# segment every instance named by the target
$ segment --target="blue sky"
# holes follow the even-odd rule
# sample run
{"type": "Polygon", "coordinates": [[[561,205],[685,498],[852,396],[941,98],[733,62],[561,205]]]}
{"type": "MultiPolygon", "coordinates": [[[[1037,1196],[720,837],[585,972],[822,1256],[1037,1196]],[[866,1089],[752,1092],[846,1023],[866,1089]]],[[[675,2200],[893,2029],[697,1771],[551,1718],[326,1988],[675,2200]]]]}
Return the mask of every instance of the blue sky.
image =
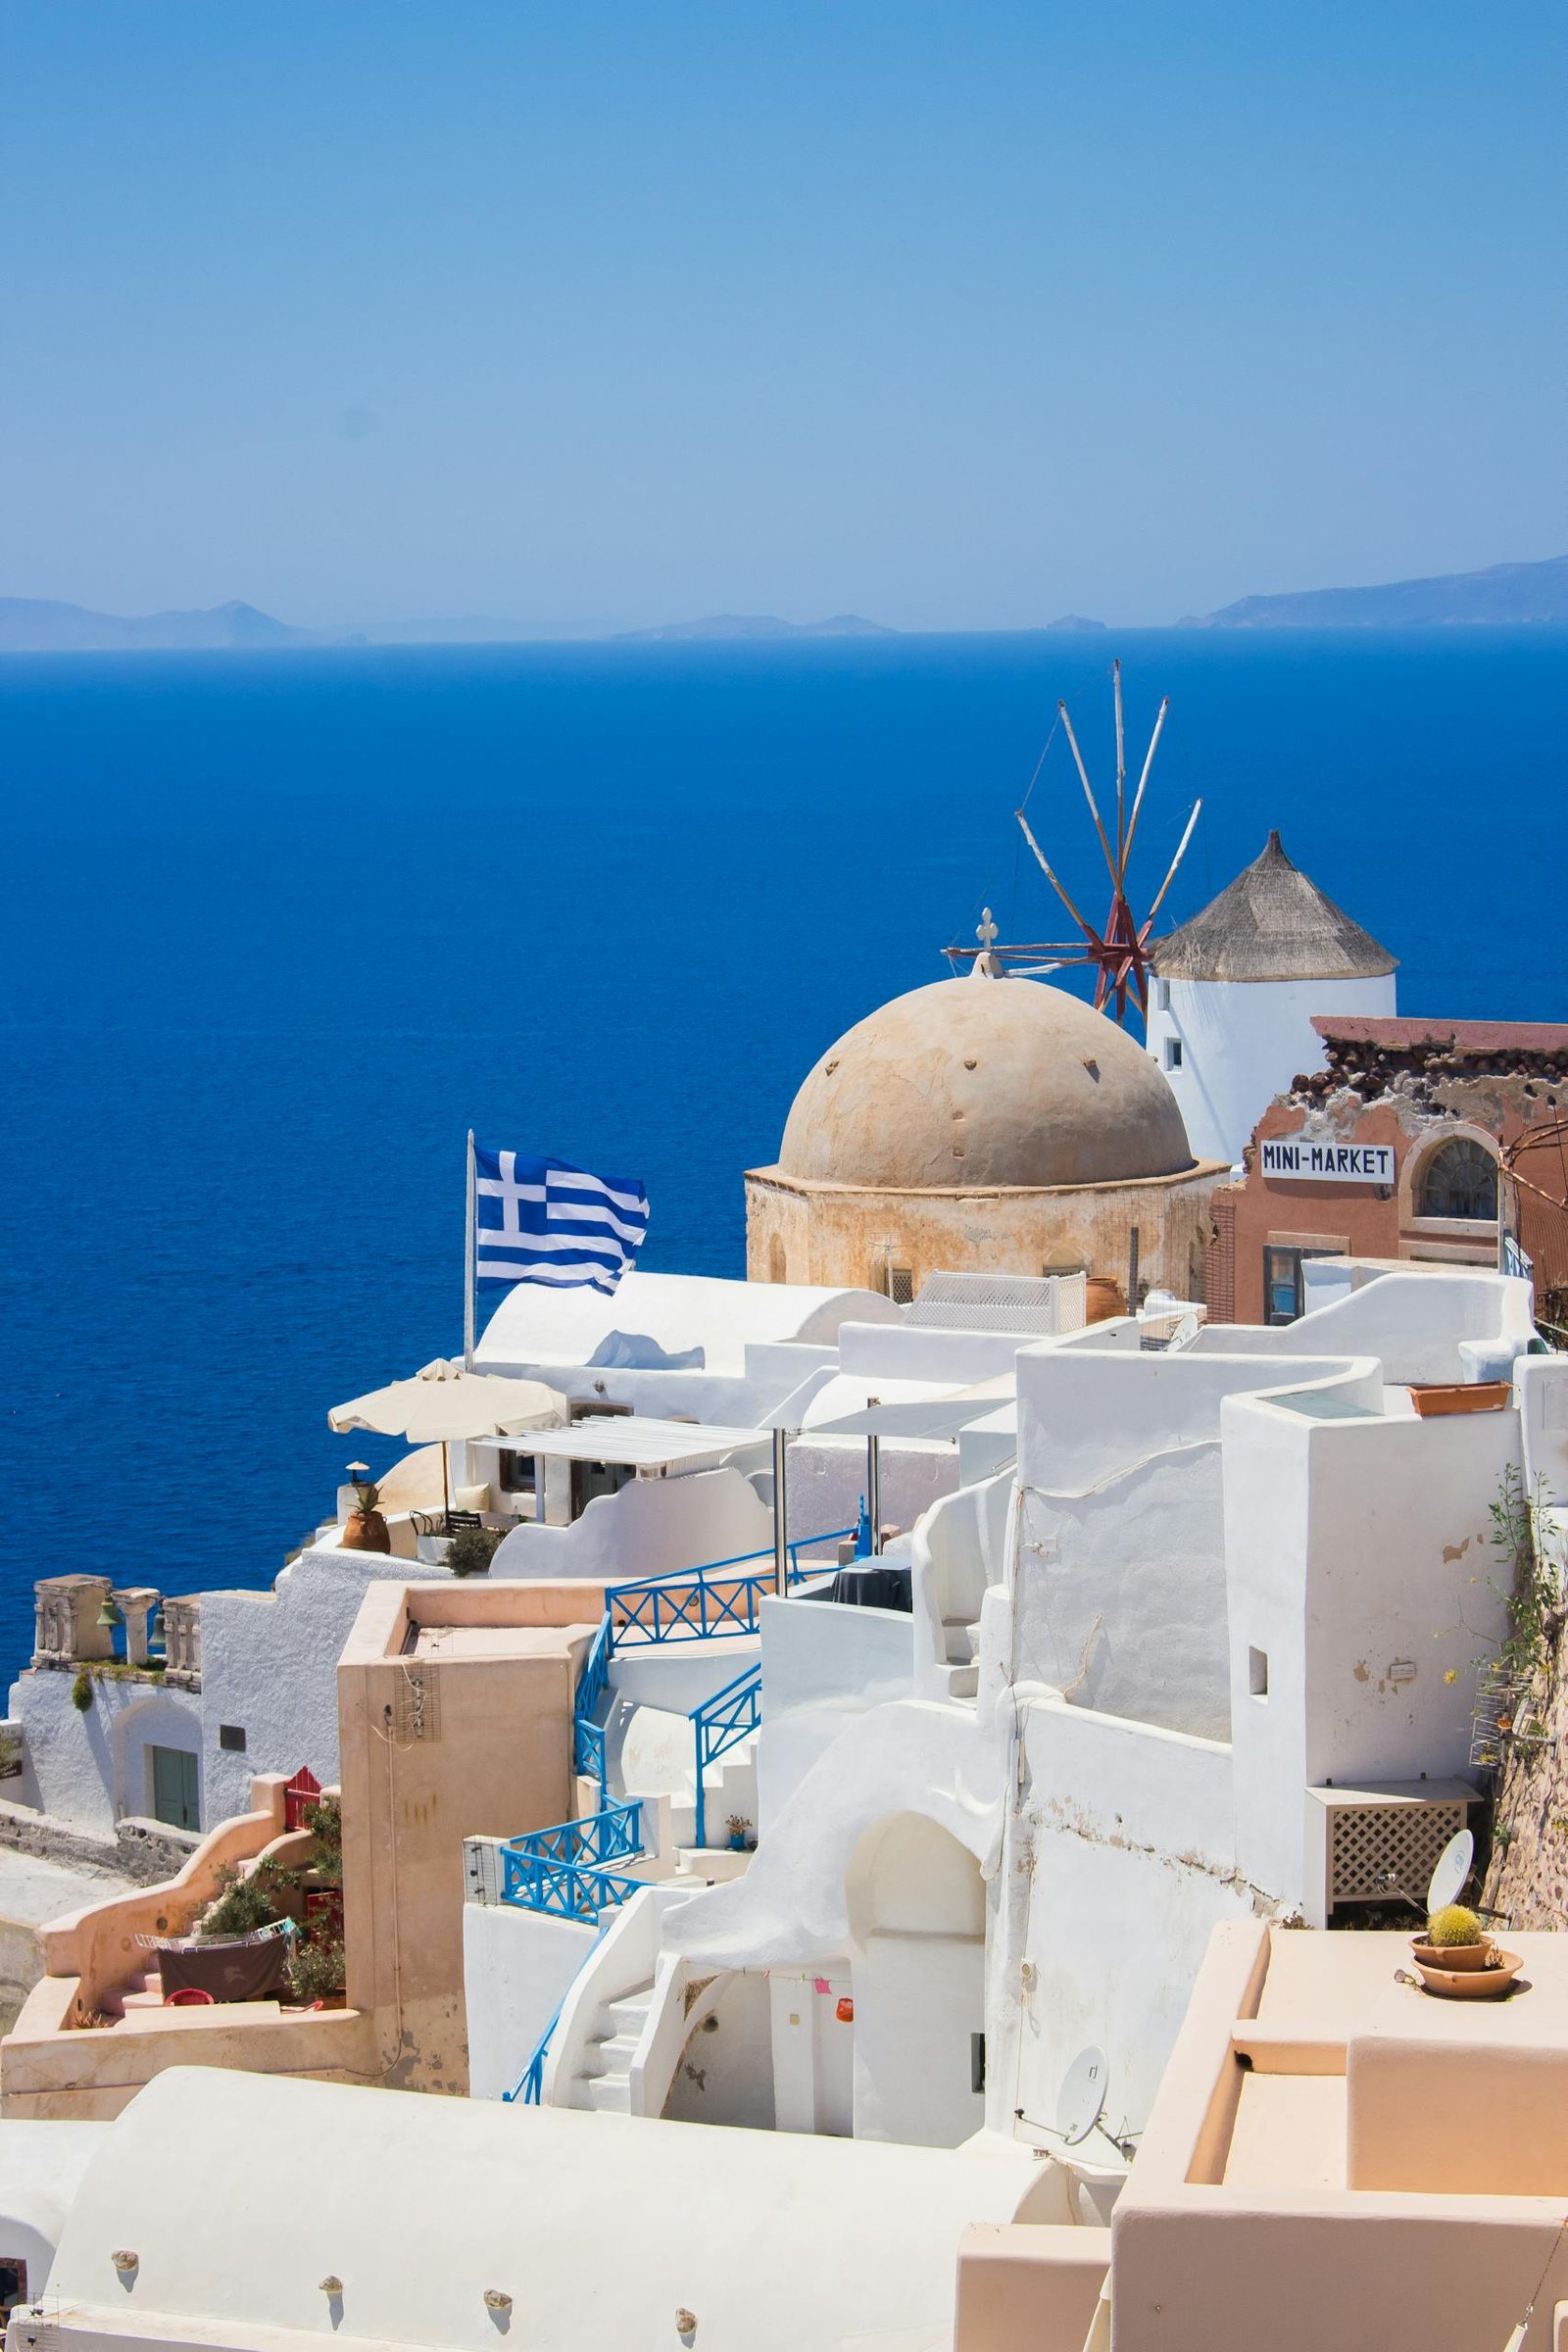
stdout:
{"type": "Polygon", "coordinates": [[[1566,16],[1540,5],[1063,6],[1053,0],[0,0],[0,228],[4,249],[0,590],[135,611],[241,596],[298,620],[471,613],[620,625],[718,611],[862,612],[906,627],[1016,627],[1073,610],[1126,622],[1166,620],[1247,592],[1405,575],[1564,552],[1566,16]]]}

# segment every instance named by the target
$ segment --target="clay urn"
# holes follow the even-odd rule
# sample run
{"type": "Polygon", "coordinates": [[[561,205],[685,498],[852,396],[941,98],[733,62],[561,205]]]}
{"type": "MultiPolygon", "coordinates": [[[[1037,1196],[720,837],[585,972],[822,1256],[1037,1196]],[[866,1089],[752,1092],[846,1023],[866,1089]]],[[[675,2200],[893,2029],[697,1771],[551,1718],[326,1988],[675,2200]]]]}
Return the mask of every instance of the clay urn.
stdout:
{"type": "Polygon", "coordinates": [[[357,1507],[346,1520],[341,1541],[341,1548],[389,1554],[391,1550],[390,1534],[385,1520],[377,1508],[378,1490],[372,1483],[356,1481],[357,1507]]]}

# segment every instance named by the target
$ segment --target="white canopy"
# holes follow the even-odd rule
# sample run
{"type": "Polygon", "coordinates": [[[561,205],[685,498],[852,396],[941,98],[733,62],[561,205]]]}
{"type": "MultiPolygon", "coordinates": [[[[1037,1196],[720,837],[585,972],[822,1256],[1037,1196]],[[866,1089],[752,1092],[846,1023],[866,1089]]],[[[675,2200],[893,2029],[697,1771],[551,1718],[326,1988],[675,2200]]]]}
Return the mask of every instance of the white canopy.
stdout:
{"type": "Polygon", "coordinates": [[[358,1429],[406,1438],[412,1445],[459,1442],[509,1435],[562,1424],[567,1416],[565,1398],[540,1382],[465,1371],[461,1364],[437,1358],[413,1377],[397,1381],[333,1408],[328,1415],[329,1428],[340,1435],[358,1429]]]}

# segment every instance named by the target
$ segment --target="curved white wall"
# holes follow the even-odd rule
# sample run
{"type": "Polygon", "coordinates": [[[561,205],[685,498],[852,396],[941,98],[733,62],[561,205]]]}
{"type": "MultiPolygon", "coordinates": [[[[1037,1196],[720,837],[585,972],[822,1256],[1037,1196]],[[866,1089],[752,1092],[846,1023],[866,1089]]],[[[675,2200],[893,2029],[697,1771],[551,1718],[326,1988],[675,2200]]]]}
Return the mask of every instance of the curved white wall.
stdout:
{"type": "Polygon", "coordinates": [[[1174,979],[1152,985],[1148,1022],[1148,1050],[1164,1071],[1179,1102],[1195,1157],[1236,1163],[1268,1103],[1298,1074],[1324,1066],[1324,1045],[1311,1025],[1314,1015],[1388,1017],[1396,1012],[1396,974],[1359,979],[1225,983],[1174,979]],[[1181,1046],[1181,1066],[1169,1067],[1167,1048],[1173,1041],[1181,1046]]]}

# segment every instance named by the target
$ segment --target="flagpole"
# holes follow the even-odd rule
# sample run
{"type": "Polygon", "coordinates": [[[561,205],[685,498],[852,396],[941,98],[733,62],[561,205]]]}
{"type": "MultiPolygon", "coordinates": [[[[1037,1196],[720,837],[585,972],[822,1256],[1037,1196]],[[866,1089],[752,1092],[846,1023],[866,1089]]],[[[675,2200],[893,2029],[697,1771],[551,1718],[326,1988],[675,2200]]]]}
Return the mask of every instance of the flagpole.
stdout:
{"type": "Polygon", "coordinates": [[[465,1371],[474,1370],[476,1299],[476,1181],[473,1130],[467,1131],[466,1152],[466,1198],[465,1274],[465,1371]]]}

